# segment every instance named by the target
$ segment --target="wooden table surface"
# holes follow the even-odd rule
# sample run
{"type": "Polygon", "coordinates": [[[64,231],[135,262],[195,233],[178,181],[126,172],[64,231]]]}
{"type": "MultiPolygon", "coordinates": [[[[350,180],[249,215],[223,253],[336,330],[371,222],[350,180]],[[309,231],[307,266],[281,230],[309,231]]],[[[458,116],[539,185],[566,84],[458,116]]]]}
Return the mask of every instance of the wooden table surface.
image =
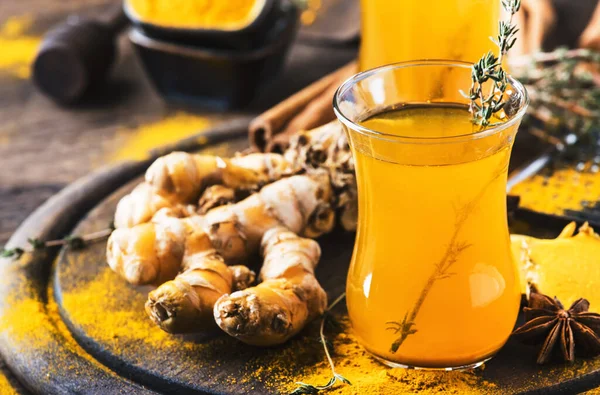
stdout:
{"type": "MultiPolygon", "coordinates": [[[[19,224],[38,206],[69,183],[94,170],[114,162],[117,155],[121,159],[128,155],[122,148],[135,141],[139,128],[183,111],[195,114],[197,118],[212,124],[246,114],[253,114],[267,108],[315,79],[347,62],[355,56],[356,47],[355,42],[340,46],[320,47],[312,41],[297,43],[292,50],[284,74],[263,91],[251,105],[243,111],[234,113],[213,113],[195,109],[185,109],[169,106],[158,97],[146,79],[127,39],[124,35],[119,42],[120,56],[109,81],[96,98],[76,107],[64,108],[58,106],[38,92],[30,81],[2,68],[0,54],[0,246],[4,244],[19,224]]],[[[28,37],[40,37],[52,25],[62,20],[70,13],[99,14],[118,4],[118,0],[0,0],[0,30],[13,18],[29,17],[33,22],[24,34],[28,37]]],[[[579,4],[587,3],[587,11],[596,0],[580,0],[579,4]]],[[[564,34],[558,41],[568,42],[573,34],[564,34]]],[[[566,5],[570,0],[555,0],[566,5]]],[[[578,23],[574,30],[582,28],[583,24],[578,23]]],[[[3,372],[11,380],[10,374],[3,368],[3,372]]]]}
{"type": "MultiPolygon", "coordinates": [[[[173,118],[174,114],[192,114],[198,127],[226,121],[242,115],[255,114],[269,107],[311,82],[354,58],[356,50],[356,43],[335,47],[322,48],[311,41],[299,42],[291,50],[284,72],[261,92],[255,100],[243,111],[226,113],[207,112],[197,108],[174,107],[163,102],[146,79],[126,35],[122,36],[119,43],[120,56],[105,87],[94,98],[79,106],[68,108],[58,106],[38,92],[29,79],[19,77],[2,66],[2,57],[0,53],[0,247],[4,244],[22,221],[37,207],[68,184],[98,168],[114,163],[119,159],[126,159],[128,153],[122,149],[136,143],[140,128],[165,119],[173,118]]],[[[0,2],[0,33],[11,21],[31,19],[33,23],[19,36],[40,38],[48,28],[62,20],[70,13],[100,15],[118,5],[118,0],[30,0],[4,1],[0,2]]],[[[16,382],[0,362],[1,372],[12,384],[16,382]]],[[[196,133],[191,125],[189,130],[177,133],[176,138],[183,137],[182,133],[196,133]]],[[[4,51],[0,36],[0,51],[4,51]]],[[[160,136],[161,142],[170,136],[160,136]]]]}
{"type": "MultiPolygon", "coordinates": [[[[134,140],[138,128],[182,111],[193,113],[212,124],[244,114],[254,113],[267,108],[322,75],[352,59],[355,52],[355,44],[345,48],[320,48],[306,44],[296,44],[290,54],[285,72],[262,91],[249,107],[240,112],[226,114],[206,112],[199,109],[185,109],[169,106],[162,101],[147,81],[125,34],[120,41],[120,56],[107,85],[93,100],[74,108],[61,108],[39,93],[28,79],[18,78],[0,67],[0,218],[0,246],[4,243],[27,215],[49,197],[74,180],[100,167],[114,162],[117,152],[121,159],[127,156],[121,148],[134,140]]],[[[48,27],[61,20],[70,12],[99,14],[115,5],[115,0],[21,0],[17,1],[0,1],[0,27],[12,17],[31,16],[34,21],[27,34],[40,37],[48,27]]]]}

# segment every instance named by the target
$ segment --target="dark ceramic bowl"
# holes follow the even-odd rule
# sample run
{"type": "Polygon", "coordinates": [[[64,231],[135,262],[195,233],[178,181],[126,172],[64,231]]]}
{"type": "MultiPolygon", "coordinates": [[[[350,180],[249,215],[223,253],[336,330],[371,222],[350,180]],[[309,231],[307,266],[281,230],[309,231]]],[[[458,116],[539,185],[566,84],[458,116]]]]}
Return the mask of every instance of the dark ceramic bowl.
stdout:
{"type": "Polygon", "coordinates": [[[248,50],[234,50],[212,49],[202,47],[178,44],[149,37],[140,29],[133,28],[129,35],[148,75],[157,90],[165,100],[199,105],[221,110],[233,109],[244,106],[254,97],[261,85],[274,77],[281,69],[298,27],[298,11],[289,1],[282,1],[279,5],[281,16],[272,26],[260,47],[248,50]]]}
{"type": "Polygon", "coordinates": [[[230,30],[182,28],[157,25],[141,20],[134,10],[129,7],[128,2],[124,1],[124,10],[133,25],[143,32],[147,37],[163,41],[172,41],[184,44],[223,49],[252,49],[260,47],[269,33],[276,20],[282,16],[281,0],[264,0],[263,6],[256,16],[249,24],[237,30],[230,30]]]}

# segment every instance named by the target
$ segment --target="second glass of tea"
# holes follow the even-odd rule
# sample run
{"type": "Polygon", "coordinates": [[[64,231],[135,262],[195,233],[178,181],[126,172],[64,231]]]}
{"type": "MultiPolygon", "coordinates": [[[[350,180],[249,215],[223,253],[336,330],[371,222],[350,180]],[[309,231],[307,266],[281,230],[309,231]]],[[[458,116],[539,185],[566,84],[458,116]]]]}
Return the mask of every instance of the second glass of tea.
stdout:
{"type": "Polygon", "coordinates": [[[516,321],[520,301],[519,272],[511,257],[506,208],[506,182],[508,165],[514,138],[528,103],[525,88],[515,80],[509,79],[505,110],[492,119],[493,126],[483,129],[473,124],[467,101],[458,91],[468,91],[471,83],[470,64],[445,61],[415,61],[382,67],[358,74],[340,86],[334,101],[335,114],[346,127],[355,161],[359,198],[359,220],[356,242],[347,282],[347,305],[353,329],[366,349],[389,366],[452,370],[478,366],[495,354],[506,342],[516,321]]]}

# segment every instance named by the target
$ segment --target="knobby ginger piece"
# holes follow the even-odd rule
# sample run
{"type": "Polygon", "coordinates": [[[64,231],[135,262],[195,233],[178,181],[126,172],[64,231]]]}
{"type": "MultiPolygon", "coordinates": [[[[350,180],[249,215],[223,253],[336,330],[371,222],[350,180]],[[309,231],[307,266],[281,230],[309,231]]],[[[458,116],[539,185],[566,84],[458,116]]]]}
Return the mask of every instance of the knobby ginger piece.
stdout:
{"type": "Polygon", "coordinates": [[[281,344],[297,334],[310,321],[323,314],[327,305],[327,295],[315,277],[314,270],[319,260],[321,252],[317,242],[297,235],[282,227],[276,227],[265,233],[262,242],[264,261],[261,271],[262,283],[257,286],[222,296],[214,305],[214,314],[217,324],[230,335],[248,344],[260,346],[269,346],[281,344]]]}
{"type": "Polygon", "coordinates": [[[159,195],[155,194],[151,186],[146,183],[140,183],[131,193],[121,198],[117,206],[114,219],[114,224],[116,228],[125,228],[150,221],[154,214],[162,208],[171,207],[170,202],[166,199],[159,195]]]}
{"type": "Polygon", "coordinates": [[[552,297],[557,296],[565,305],[569,305],[580,297],[587,298],[593,307],[600,308],[600,266],[597,261],[600,256],[600,236],[586,223],[580,227],[576,235],[576,224],[573,222],[567,225],[556,239],[539,239],[527,236],[517,235],[511,235],[513,257],[521,268],[522,278],[522,289],[524,293],[528,292],[527,285],[533,286],[540,292],[552,297]]]}
{"type": "Polygon", "coordinates": [[[190,203],[197,200],[202,190],[211,185],[218,184],[235,189],[255,189],[280,178],[285,174],[289,167],[288,163],[281,155],[257,153],[231,158],[222,158],[217,156],[174,152],[156,160],[148,169],[145,176],[146,182],[151,185],[155,193],[174,203],[190,203]]]}
{"type": "Polygon", "coordinates": [[[135,285],[150,284],[159,285],[174,278],[180,270],[188,229],[185,222],[173,217],[168,217],[156,222],[145,223],[129,228],[118,228],[113,231],[107,243],[107,261],[112,270],[119,274],[128,282],[135,285]]]}
{"type": "MultiPolygon", "coordinates": [[[[147,170],[145,176],[146,181],[137,186],[131,193],[123,197],[118,204],[115,216],[115,228],[130,227],[150,221],[154,214],[164,207],[179,211],[184,215],[191,215],[189,205],[198,203],[198,198],[203,199],[201,205],[206,209],[208,204],[214,207],[220,200],[207,201],[207,199],[215,199],[215,190],[211,191],[213,196],[200,195],[212,185],[219,185],[234,190],[255,190],[286,175],[291,174],[290,165],[280,154],[253,154],[226,159],[216,156],[174,152],[156,160],[147,170]]],[[[224,189],[218,192],[223,195],[224,189]]]]}
{"type": "Polygon", "coordinates": [[[211,245],[208,235],[201,230],[187,237],[186,255],[183,260],[183,270],[174,280],[166,282],[150,293],[145,306],[146,311],[152,321],[164,330],[171,333],[181,333],[206,331],[216,326],[211,316],[214,304],[219,297],[232,291],[248,287],[254,280],[254,273],[245,266],[227,266],[223,259],[211,245]]]}

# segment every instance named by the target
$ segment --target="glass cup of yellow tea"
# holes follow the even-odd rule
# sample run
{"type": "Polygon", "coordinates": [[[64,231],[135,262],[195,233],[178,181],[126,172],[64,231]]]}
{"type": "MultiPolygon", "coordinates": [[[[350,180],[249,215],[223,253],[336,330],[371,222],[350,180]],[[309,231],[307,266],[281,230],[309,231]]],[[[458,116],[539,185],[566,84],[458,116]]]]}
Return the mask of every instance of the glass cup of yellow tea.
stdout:
{"type": "Polygon", "coordinates": [[[528,104],[527,92],[520,83],[510,78],[504,110],[492,119],[492,126],[483,129],[473,124],[468,102],[459,91],[468,91],[471,84],[470,64],[450,61],[414,61],[386,66],[360,73],[344,83],[337,92],[334,101],[336,115],[346,129],[355,161],[359,199],[359,215],[357,236],[347,282],[347,305],[353,329],[367,350],[389,366],[452,370],[477,367],[494,355],[507,341],[517,318],[520,300],[518,269],[511,259],[506,207],[506,185],[508,165],[515,135],[528,104]]]}

